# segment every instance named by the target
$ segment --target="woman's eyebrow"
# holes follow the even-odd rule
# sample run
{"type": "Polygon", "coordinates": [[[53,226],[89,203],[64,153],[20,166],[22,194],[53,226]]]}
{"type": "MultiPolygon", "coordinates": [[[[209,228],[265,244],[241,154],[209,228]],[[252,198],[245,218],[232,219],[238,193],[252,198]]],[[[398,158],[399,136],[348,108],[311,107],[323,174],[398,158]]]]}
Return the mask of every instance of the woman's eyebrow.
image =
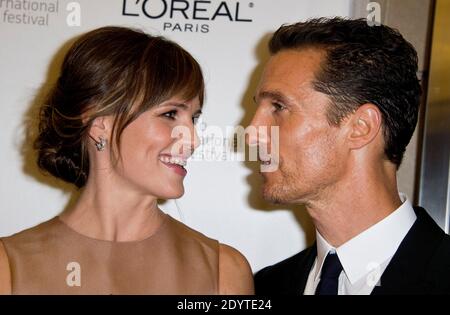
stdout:
{"type": "MultiPolygon", "coordinates": [[[[189,106],[184,103],[176,102],[169,102],[164,104],[164,103],[159,106],[163,107],[170,106],[174,106],[183,110],[188,110],[189,108],[189,106]]],[[[202,114],[202,109],[200,108],[193,114],[202,114]]]]}

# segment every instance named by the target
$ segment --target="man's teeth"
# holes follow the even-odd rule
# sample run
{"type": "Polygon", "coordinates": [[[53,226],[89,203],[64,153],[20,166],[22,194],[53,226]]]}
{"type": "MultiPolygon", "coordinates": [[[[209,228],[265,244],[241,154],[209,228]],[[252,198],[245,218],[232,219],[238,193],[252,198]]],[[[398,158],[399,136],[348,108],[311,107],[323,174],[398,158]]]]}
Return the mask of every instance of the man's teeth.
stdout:
{"type": "Polygon", "coordinates": [[[161,156],[160,159],[163,162],[167,163],[176,164],[184,167],[188,163],[184,160],[179,158],[170,157],[166,156],[161,156]]]}

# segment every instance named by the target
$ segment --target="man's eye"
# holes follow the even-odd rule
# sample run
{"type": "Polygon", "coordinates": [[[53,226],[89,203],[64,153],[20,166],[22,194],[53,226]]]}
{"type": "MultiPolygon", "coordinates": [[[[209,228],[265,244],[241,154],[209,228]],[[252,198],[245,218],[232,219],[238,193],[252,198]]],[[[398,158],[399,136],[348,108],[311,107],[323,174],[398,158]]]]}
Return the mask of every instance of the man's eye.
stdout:
{"type": "Polygon", "coordinates": [[[281,104],[277,102],[272,102],[272,106],[274,107],[275,111],[280,111],[286,108],[281,104]]]}
{"type": "Polygon", "coordinates": [[[177,112],[176,110],[172,110],[168,112],[167,112],[161,115],[163,115],[163,116],[173,120],[175,119],[177,112]]]}

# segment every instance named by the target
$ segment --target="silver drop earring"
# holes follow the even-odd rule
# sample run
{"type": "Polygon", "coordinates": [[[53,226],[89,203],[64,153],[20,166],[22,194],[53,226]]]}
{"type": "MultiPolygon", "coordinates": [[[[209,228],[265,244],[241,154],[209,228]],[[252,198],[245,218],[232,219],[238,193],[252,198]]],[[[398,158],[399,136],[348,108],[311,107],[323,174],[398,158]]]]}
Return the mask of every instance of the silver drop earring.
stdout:
{"type": "Polygon", "coordinates": [[[108,142],[103,137],[99,137],[99,141],[95,143],[95,145],[98,151],[102,151],[104,150],[106,146],[106,142],[108,142]]]}

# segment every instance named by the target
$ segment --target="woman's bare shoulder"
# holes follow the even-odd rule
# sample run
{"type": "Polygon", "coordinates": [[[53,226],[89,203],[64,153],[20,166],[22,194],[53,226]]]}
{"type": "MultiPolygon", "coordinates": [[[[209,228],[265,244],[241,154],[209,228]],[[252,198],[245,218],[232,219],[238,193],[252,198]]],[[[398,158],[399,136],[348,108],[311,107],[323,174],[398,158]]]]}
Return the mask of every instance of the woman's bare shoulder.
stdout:
{"type": "Polygon", "coordinates": [[[2,241],[0,238],[0,295],[11,294],[11,283],[10,270],[8,257],[2,241]]]}
{"type": "Polygon", "coordinates": [[[250,295],[254,293],[253,275],[249,264],[247,260],[239,251],[232,247],[224,244],[219,244],[219,294],[228,295],[250,295]]]}

